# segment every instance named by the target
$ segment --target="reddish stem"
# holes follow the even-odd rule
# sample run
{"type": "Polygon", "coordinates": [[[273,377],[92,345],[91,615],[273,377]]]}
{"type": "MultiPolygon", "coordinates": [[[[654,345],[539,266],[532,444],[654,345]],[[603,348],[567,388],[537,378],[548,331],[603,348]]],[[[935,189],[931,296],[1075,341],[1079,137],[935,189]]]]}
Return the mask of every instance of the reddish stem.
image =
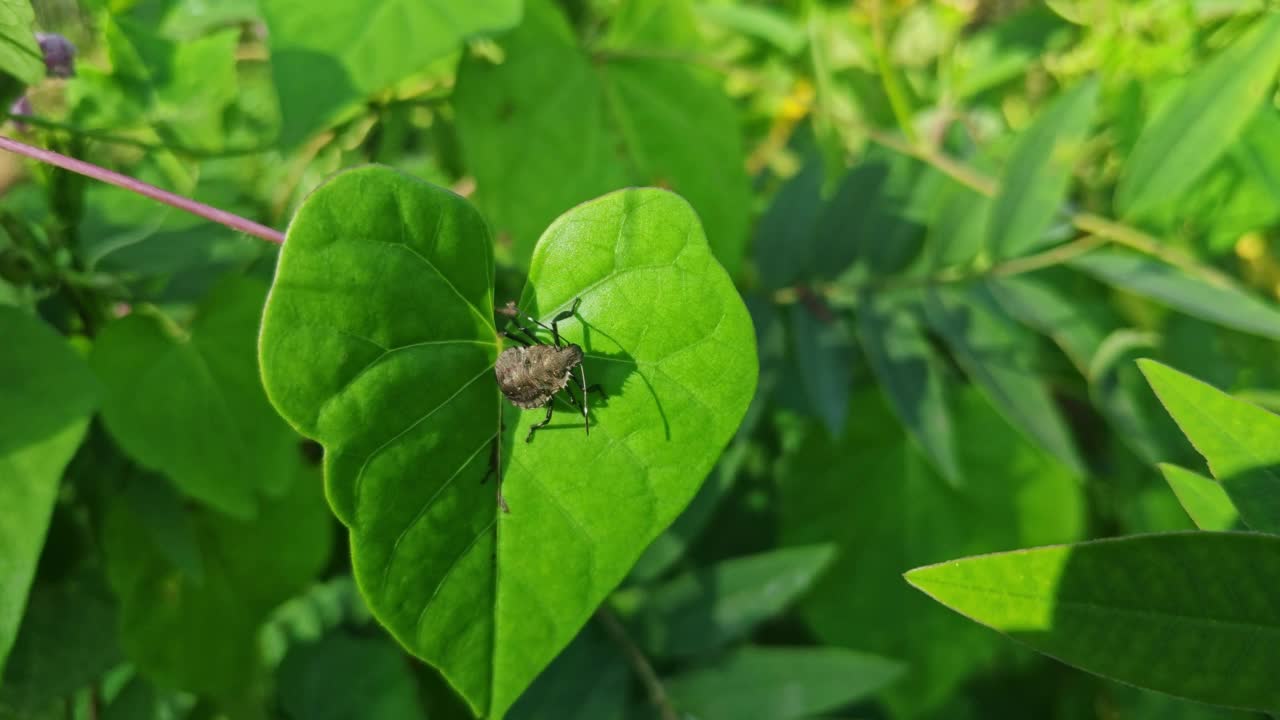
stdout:
{"type": "Polygon", "coordinates": [[[273,229],[239,216],[164,190],[119,173],[51,151],[28,145],[0,135],[0,148],[86,176],[140,194],[176,208],[270,242],[281,244],[286,240],[283,234],[273,229]]]}

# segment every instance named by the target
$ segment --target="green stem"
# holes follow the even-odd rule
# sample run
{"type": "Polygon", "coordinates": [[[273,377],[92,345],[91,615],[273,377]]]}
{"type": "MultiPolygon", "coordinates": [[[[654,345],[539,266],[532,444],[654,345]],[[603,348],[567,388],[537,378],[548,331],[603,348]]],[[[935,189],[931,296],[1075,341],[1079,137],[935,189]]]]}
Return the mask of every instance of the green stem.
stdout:
{"type": "Polygon", "coordinates": [[[916,144],[918,140],[913,121],[909,101],[894,69],[889,54],[883,23],[883,10],[881,0],[871,0],[869,10],[872,32],[872,40],[878,74],[899,128],[911,143],[916,144]]]}
{"type": "Polygon", "coordinates": [[[247,148],[234,148],[215,151],[165,143],[152,142],[95,129],[88,129],[32,115],[15,115],[8,113],[2,113],[0,118],[49,130],[60,131],[76,136],[111,144],[132,147],[149,151],[167,151],[186,156],[205,159],[256,154],[271,150],[270,146],[247,148]]]}

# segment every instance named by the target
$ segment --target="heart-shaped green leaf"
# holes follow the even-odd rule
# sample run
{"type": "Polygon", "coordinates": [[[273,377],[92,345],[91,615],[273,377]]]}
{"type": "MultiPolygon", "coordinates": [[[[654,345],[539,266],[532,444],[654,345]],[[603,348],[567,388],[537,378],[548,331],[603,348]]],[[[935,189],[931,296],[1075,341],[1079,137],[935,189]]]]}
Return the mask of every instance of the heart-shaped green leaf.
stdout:
{"type": "Polygon", "coordinates": [[[102,412],[107,429],[123,449],[143,466],[166,474],[183,493],[239,518],[252,517],[259,492],[280,490],[297,458],[297,439],[268,404],[254,369],[254,332],[266,289],[258,281],[233,277],[219,285],[200,306],[188,332],[156,313],[136,313],[110,324],[98,338],[90,362],[106,389],[102,412]]]}
{"type": "Polygon", "coordinates": [[[564,337],[584,348],[587,380],[602,385],[608,400],[593,401],[588,436],[577,413],[523,442],[530,425],[544,418],[543,410],[520,411],[502,400],[492,372],[499,347],[492,319],[493,262],[488,231],[472,207],[455,195],[384,168],[370,167],[341,174],[310,196],[292,221],[263,322],[260,350],[264,381],[273,403],[296,428],[325,445],[326,487],[334,511],[350,528],[355,577],[375,616],[413,653],[439,668],[478,714],[499,718],[530,682],[570,640],[652,540],[688,503],[740,421],[756,385],[755,344],[749,317],[728,276],[714,259],[692,208],[676,196],[659,190],[625,190],[578,207],[555,222],[538,243],[520,307],[544,321],[582,299],[575,315],[559,324],[564,337]],[[502,487],[512,513],[501,514],[487,477],[502,416],[502,487]]]}

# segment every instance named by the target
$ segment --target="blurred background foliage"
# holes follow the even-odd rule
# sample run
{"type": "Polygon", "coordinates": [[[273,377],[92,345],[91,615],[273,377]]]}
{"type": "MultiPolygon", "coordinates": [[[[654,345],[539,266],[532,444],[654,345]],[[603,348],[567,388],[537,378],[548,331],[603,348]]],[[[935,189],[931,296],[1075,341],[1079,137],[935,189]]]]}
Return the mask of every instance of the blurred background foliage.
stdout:
{"type": "MultiPolygon", "coordinates": [[[[509,714],[519,718],[811,718],[1247,718],[1123,686],[1055,663],[953,613],[905,584],[904,570],[961,556],[1083,539],[1194,527],[1155,464],[1204,468],[1140,377],[1132,359],[1152,356],[1265,407],[1280,407],[1279,318],[1280,120],[1274,96],[1280,28],[1261,0],[860,0],[856,2],[695,0],[488,0],[36,0],[36,28],[65,35],[77,48],[73,77],[5,76],[6,133],[89,160],[279,228],[326,175],[363,162],[383,162],[472,198],[490,222],[497,242],[499,301],[515,296],[539,232],[568,207],[626,185],[663,185],[689,198],[753,312],[761,357],[761,386],[743,426],[689,510],[648,551],[622,588],[509,714]]],[[[29,566],[30,594],[0,607],[0,638],[13,640],[0,684],[0,718],[453,718],[466,711],[434,672],[407,657],[369,618],[351,582],[344,542],[320,497],[316,452],[271,412],[259,386],[252,344],[276,249],[125,192],[0,156],[0,307],[0,341],[39,360],[0,365],[39,393],[48,428],[0,403],[0,475],[25,473],[51,488],[47,499],[1,495],[15,567],[29,566]]],[[[5,0],[0,31],[13,30],[22,2],[5,0]]]]}

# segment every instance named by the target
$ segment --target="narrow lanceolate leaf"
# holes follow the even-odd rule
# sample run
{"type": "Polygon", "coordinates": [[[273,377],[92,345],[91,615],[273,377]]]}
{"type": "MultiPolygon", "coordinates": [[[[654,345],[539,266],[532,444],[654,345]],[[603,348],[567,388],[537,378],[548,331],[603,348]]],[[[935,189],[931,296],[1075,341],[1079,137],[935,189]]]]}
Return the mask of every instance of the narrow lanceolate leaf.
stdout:
{"type": "Polygon", "coordinates": [[[849,412],[847,399],[853,380],[852,365],[856,351],[853,338],[842,317],[823,309],[824,317],[819,317],[804,303],[792,304],[791,327],[795,359],[801,371],[800,384],[812,410],[821,418],[833,437],[842,431],[849,412]]]}
{"type": "Polygon", "coordinates": [[[1262,534],[1192,532],[1139,536],[973,557],[916,569],[905,575],[910,583],[952,609],[1062,661],[1115,680],[1201,702],[1274,712],[1280,708],[1280,684],[1275,683],[1275,669],[1280,666],[1280,616],[1276,613],[1275,589],[1280,581],[1280,538],[1262,534]]]}
{"type": "Polygon", "coordinates": [[[944,380],[931,347],[922,329],[908,307],[893,305],[868,294],[862,300],[857,314],[859,338],[871,366],[896,416],[943,476],[951,485],[959,485],[962,481],[955,449],[952,426],[944,390],[944,380]]]}
{"type": "Polygon", "coordinates": [[[57,495],[61,473],[82,439],[97,395],[96,386],[84,362],[58,334],[38,320],[13,307],[0,307],[0,334],[4,347],[0,354],[0,509],[0,625],[0,675],[18,630],[57,495]]]}
{"type": "Polygon", "coordinates": [[[1199,529],[1211,531],[1222,531],[1236,529],[1239,519],[1239,514],[1223,487],[1214,480],[1172,464],[1160,463],[1159,468],[1185,510],[1199,529]]]}
{"type": "Polygon", "coordinates": [[[1037,375],[1030,355],[1035,349],[1027,344],[1028,336],[1001,310],[984,287],[976,286],[964,291],[941,287],[929,290],[924,296],[927,320],[943,338],[962,367],[1008,421],[1076,471],[1083,474],[1084,468],[1065,423],[1058,411],[1049,390],[1037,375]]]}
{"type": "Polygon", "coordinates": [[[1145,256],[1123,251],[1096,251],[1068,261],[1069,266],[1087,273],[1114,287],[1155,300],[1185,313],[1225,327],[1272,339],[1280,339],[1280,308],[1259,299],[1234,286],[1216,284],[1194,277],[1179,269],[1145,256]]]}
{"type": "Polygon", "coordinates": [[[253,516],[260,493],[271,493],[279,489],[298,453],[298,439],[269,404],[261,386],[255,364],[255,337],[266,289],[259,281],[233,277],[221,283],[201,304],[189,330],[181,329],[159,314],[133,314],[109,325],[96,341],[90,362],[105,388],[102,419],[114,439],[140,465],[167,475],[182,493],[241,519],[253,516]]]}
{"type": "Polygon", "coordinates": [[[724,269],[714,261],[693,211],[675,196],[655,189],[620,192],[580,206],[556,222],[539,241],[520,308],[545,321],[582,299],[575,316],[558,324],[564,337],[584,348],[586,381],[603,386],[606,400],[591,396],[589,436],[581,415],[558,400],[552,424],[526,443],[528,428],[546,414],[500,403],[492,367],[499,350],[493,318],[491,241],[478,213],[457,196],[385,168],[371,167],[343,173],[314,193],[292,221],[263,323],[260,352],[267,393],[293,425],[325,446],[326,486],[331,506],[350,531],[355,578],[374,614],[409,651],[436,666],[479,715],[499,718],[542,669],[569,642],[653,538],[686,506],[744,414],[755,385],[756,361],[750,320],[724,269]],[[500,441],[502,488],[511,513],[500,513],[490,473],[495,440],[500,441]]]}
{"type": "Polygon", "coordinates": [[[1065,92],[1045,109],[1040,116],[1019,138],[1003,175],[987,226],[987,243],[994,259],[1016,257],[1039,246],[1067,194],[1073,168],[1081,154],[1097,100],[1099,84],[1096,80],[1088,80],[1065,92]]]}
{"type": "Polygon", "coordinates": [[[1180,92],[1144,129],[1127,163],[1127,171],[1117,187],[1116,205],[1125,217],[1138,217],[1164,204],[1175,201],[1201,177],[1231,145],[1251,118],[1274,83],[1280,59],[1280,15],[1266,14],[1259,19],[1255,27],[1190,77],[1180,92]]]}
{"type": "Polygon", "coordinates": [[[787,548],[757,555],[731,559],[711,567],[684,574],[656,587],[639,592],[640,611],[632,624],[636,629],[633,635],[647,652],[658,657],[692,656],[716,650],[743,636],[758,624],[778,614],[807,589],[832,560],[835,548],[829,544],[787,548]]]}
{"type": "Polygon", "coordinates": [[[1138,364],[1161,401],[1187,437],[1208,463],[1211,471],[1234,503],[1243,521],[1252,529],[1272,533],[1280,533],[1280,417],[1255,405],[1237,399],[1203,382],[1151,360],[1141,360],[1138,364]]]}
{"type": "Polygon", "coordinates": [[[736,720],[740,718],[764,718],[775,720],[810,718],[868,696],[897,679],[906,668],[902,663],[871,654],[830,647],[746,647],[707,667],[696,669],[666,681],[671,698],[678,709],[702,720],[736,720]]]}

